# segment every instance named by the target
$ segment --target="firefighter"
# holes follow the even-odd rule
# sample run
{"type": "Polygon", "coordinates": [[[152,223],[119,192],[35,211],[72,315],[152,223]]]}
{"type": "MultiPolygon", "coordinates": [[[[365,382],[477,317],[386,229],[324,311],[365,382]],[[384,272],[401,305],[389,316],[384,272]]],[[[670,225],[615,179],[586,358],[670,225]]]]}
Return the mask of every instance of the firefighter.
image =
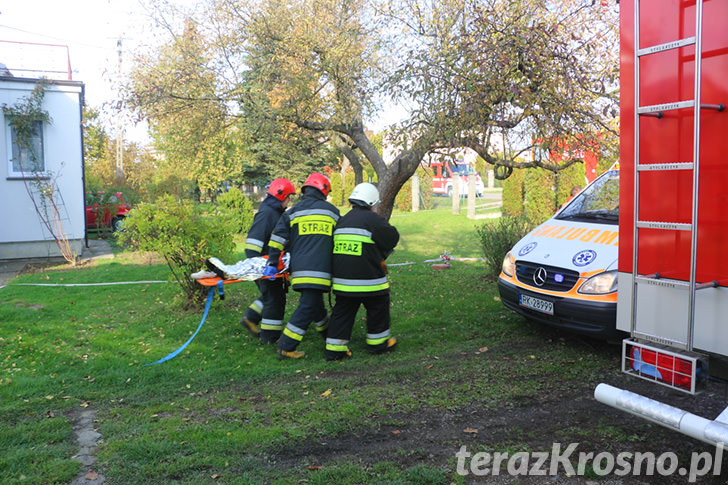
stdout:
{"type": "Polygon", "coordinates": [[[325,200],[332,188],[329,179],[321,173],[313,173],[304,181],[301,200],[281,216],[270,238],[269,261],[263,276],[270,277],[277,273],[276,265],[281,251],[286,250],[290,256],[290,282],[293,289],[300,293],[299,305],[291,316],[278,343],[278,355],[280,359],[297,359],[305,356],[304,352],[296,350],[310,324],[325,338],[329,319],[324,303],[324,293],[330,292],[331,282],[331,264],[333,244],[333,230],[340,216],[339,209],[325,200]]]}
{"type": "Polygon", "coordinates": [[[380,201],[377,188],[369,183],[361,183],[354,188],[349,199],[353,209],[341,218],[334,232],[333,269],[333,291],[336,296],[336,302],[332,312],[325,348],[326,361],[338,360],[352,355],[348,346],[358,308],[363,304],[366,310],[367,333],[366,342],[369,353],[381,353],[393,350],[397,344],[396,338],[390,336],[390,289],[386,274],[385,260],[393,251],[399,240],[399,232],[381,216],[373,211],[373,206],[380,201]]]}
{"type": "MultiPolygon", "coordinates": [[[[286,293],[283,278],[267,279],[255,280],[261,294],[247,309],[241,321],[242,325],[251,335],[259,337],[263,345],[277,342],[282,331],[286,300],[286,293]]],[[[291,197],[295,192],[295,186],[291,181],[285,178],[277,178],[270,183],[267,194],[254,218],[245,242],[245,252],[246,258],[258,257],[268,254],[270,236],[279,219],[289,205],[291,197]]]]}

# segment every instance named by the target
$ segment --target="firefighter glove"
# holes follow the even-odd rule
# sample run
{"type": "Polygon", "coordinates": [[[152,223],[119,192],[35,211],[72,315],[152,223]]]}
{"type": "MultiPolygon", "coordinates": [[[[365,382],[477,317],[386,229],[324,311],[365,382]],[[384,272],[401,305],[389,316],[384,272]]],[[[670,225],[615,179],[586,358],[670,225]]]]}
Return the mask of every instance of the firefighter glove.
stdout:
{"type": "Polygon", "coordinates": [[[273,280],[275,279],[277,272],[277,268],[273,266],[267,265],[264,270],[263,275],[262,277],[265,278],[273,280]]]}

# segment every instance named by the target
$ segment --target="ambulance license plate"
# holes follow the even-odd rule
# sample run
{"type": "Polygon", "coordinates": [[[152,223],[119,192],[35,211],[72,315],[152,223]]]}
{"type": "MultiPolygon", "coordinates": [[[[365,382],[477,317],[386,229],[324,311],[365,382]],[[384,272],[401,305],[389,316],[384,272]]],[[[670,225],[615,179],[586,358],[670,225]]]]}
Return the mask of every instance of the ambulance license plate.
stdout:
{"type": "Polygon", "coordinates": [[[524,307],[537,311],[551,315],[553,315],[553,302],[543,300],[526,295],[522,294],[519,294],[519,304],[524,307]]]}

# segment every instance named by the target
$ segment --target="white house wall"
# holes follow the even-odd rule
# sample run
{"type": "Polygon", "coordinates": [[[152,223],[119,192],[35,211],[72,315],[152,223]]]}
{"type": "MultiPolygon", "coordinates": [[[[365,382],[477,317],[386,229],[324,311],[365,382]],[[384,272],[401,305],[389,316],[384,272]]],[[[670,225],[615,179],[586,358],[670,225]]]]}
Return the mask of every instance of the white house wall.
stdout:
{"type": "MultiPolygon", "coordinates": [[[[50,114],[51,122],[44,127],[44,153],[46,172],[52,173],[63,201],[62,209],[62,227],[75,252],[80,255],[84,238],[84,212],[81,119],[80,103],[82,102],[83,84],[79,82],[53,83],[47,87],[42,108],[50,114]]],[[[2,120],[0,124],[0,154],[2,158],[0,165],[0,259],[8,259],[59,256],[60,252],[52,236],[44,226],[36,212],[23,180],[12,176],[9,172],[8,161],[12,158],[8,122],[1,112],[2,120]]],[[[38,80],[0,78],[0,105],[13,106],[29,97],[38,80]]]]}

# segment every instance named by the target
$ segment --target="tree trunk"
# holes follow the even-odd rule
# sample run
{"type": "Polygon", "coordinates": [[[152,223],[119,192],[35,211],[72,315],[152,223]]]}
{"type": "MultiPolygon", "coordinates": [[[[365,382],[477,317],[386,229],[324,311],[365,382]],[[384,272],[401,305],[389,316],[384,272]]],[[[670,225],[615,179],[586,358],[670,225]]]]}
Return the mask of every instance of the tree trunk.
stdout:
{"type": "Polygon", "coordinates": [[[340,134],[334,137],[336,146],[337,146],[347,159],[353,168],[355,176],[355,186],[363,182],[363,168],[359,158],[352,147],[340,134]]]}
{"type": "Polygon", "coordinates": [[[346,133],[352,140],[371,164],[378,176],[378,186],[380,202],[374,210],[388,220],[392,213],[397,194],[409,178],[414,174],[426,152],[422,143],[415,142],[412,149],[402,151],[389,166],[386,165],[381,155],[365,134],[362,123],[358,122],[349,126],[346,133]]]}

